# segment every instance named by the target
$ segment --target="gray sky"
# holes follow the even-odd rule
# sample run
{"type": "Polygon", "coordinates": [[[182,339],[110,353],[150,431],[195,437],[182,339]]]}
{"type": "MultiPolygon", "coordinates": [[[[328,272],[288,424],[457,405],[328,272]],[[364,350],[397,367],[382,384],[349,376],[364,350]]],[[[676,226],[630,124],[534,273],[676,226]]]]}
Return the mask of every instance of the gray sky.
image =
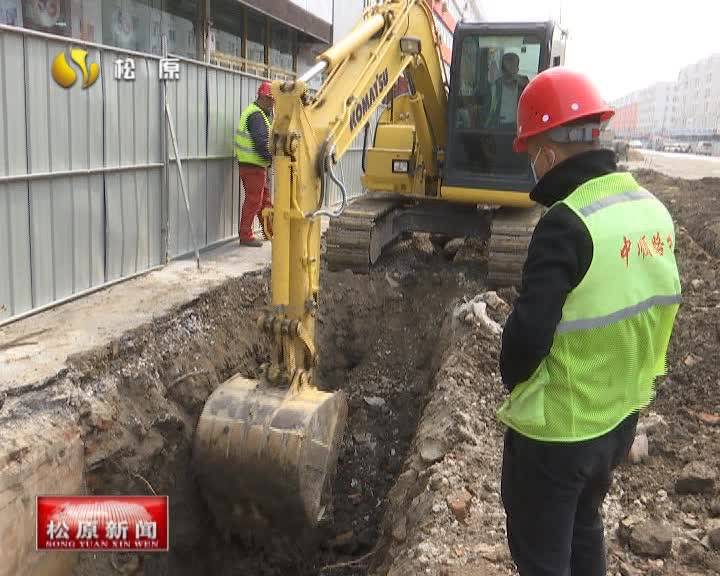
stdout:
{"type": "Polygon", "coordinates": [[[586,73],[596,82],[604,97],[611,100],[661,80],[675,80],[681,68],[713,53],[720,53],[720,1],[715,0],[534,0],[483,0],[481,3],[489,20],[543,20],[549,18],[558,19],[562,9],[562,24],[570,33],[566,54],[566,65],[586,73]]]}

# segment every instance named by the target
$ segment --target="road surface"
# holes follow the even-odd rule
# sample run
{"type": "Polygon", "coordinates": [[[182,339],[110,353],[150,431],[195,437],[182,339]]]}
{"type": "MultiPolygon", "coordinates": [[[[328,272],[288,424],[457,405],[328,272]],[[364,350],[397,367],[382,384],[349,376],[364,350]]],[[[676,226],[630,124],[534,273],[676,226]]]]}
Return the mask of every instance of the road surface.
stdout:
{"type": "Polygon", "coordinates": [[[711,157],[680,153],[660,152],[648,150],[637,150],[643,157],[643,161],[632,161],[624,163],[628,169],[648,168],[672,177],[688,179],[697,179],[705,177],[720,177],[720,157],[711,157]]]}

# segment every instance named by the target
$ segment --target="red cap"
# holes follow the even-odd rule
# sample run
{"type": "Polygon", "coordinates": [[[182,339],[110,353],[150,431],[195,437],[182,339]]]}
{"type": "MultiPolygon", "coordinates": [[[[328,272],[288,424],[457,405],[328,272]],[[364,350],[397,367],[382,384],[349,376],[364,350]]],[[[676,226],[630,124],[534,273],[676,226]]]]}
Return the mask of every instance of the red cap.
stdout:
{"type": "Polygon", "coordinates": [[[585,118],[599,116],[601,122],[609,120],[616,113],[603,100],[598,90],[586,76],[563,67],[553,67],[537,75],[527,86],[519,99],[517,119],[517,135],[512,146],[516,152],[527,152],[527,139],[551,130],[565,124],[585,118]]]}
{"type": "Polygon", "coordinates": [[[265,96],[270,98],[274,100],[272,93],[271,87],[271,83],[267,81],[263,81],[258,87],[257,96],[265,96]]]}

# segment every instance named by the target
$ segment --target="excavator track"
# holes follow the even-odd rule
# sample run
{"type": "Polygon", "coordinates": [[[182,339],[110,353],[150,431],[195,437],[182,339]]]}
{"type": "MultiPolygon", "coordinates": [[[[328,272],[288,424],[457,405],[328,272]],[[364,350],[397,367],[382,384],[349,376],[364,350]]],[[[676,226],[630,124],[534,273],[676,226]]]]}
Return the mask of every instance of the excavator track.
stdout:
{"type": "Polygon", "coordinates": [[[537,223],[542,214],[542,208],[539,206],[531,208],[500,208],[492,219],[489,247],[488,272],[488,283],[492,286],[498,287],[509,286],[520,286],[522,275],[522,270],[527,254],[527,250],[532,234],[537,223]]]}
{"type": "Polygon", "coordinates": [[[403,204],[403,199],[384,197],[365,196],[351,202],[340,217],[331,220],[327,233],[327,261],[329,270],[338,270],[349,269],[357,273],[368,273],[370,268],[380,256],[384,247],[395,238],[393,223],[395,216],[403,204]]]}

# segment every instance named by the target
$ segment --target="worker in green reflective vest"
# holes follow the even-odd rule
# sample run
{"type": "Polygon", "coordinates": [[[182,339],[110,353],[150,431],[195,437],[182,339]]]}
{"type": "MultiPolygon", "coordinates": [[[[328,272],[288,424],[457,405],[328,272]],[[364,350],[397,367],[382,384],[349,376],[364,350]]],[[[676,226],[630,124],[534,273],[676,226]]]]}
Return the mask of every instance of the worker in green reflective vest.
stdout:
{"type": "Polygon", "coordinates": [[[259,85],[257,99],[243,110],[235,133],[234,144],[235,156],[239,164],[239,174],[245,194],[244,202],[241,207],[239,221],[239,239],[241,245],[256,247],[262,246],[262,241],[254,237],[253,224],[256,217],[260,220],[265,238],[269,239],[271,232],[267,228],[261,214],[263,209],[272,206],[268,186],[268,170],[272,162],[272,157],[269,146],[269,140],[272,126],[274,101],[271,90],[271,84],[266,81],[259,85]]]}
{"type": "Polygon", "coordinates": [[[524,267],[521,288],[503,332],[500,369],[504,384],[511,392],[497,414],[508,427],[505,440],[501,492],[506,513],[509,548],[521,576],[606,576],[603,520],[599,510],[611,485],[613,469],[625,459],[634,439],[639,410],[652,402],[656,378],[665,374],[667,349],[681,297],[680,281],[675,258],[675,234],[672,218],[661,202],[649,191],[641,187],[629,173],[617,172],[614,151],[599,148],[600,129],[614,115],[586,76],[556,66],[536,76],[522,93],[518,106],[516,152],[527,152],[536,182],[530,197],[548,208],[535,228],[524,267]]]}

